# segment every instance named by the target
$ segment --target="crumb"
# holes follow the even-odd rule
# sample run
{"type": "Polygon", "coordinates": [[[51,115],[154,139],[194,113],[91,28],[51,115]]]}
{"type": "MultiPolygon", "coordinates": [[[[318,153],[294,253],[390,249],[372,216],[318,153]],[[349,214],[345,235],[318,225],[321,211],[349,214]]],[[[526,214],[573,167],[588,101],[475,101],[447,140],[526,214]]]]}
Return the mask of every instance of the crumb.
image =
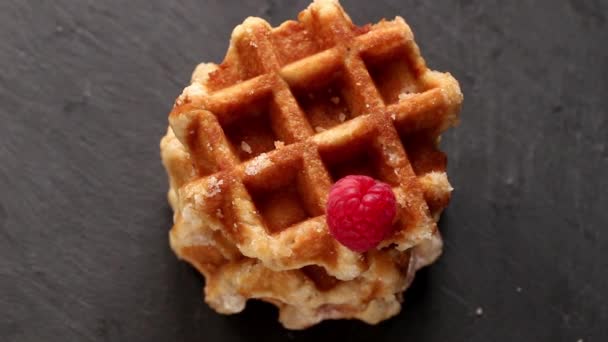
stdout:
{"type": "Polygon", "coordinates": [[[340,98],[336,96],[332,97],[330,98],[332,99],[330,99],[332,103],[336,104],[336,105],[340,103],[340,98]]]}
{"type": "Polygon", "coordinates": [[[183,92],[179,95],[175,102],[175,106],[180,106],[186,103],[190,103],[193,99],[202,97],[202,96],[206,95],[207,91],[201,84],[197,83],[191,83],[188,87],[184,88],[183,92]]]}
{"type": "Polygon", "coordinates": [[[318,133],[325,131],[326,131],[326,129],[322,127],[318,126],[316,128],[315,126],[315,131],[318,133]]]}
{"type": "Polygon", "coordinates": [[[255,48],[256,48],[258,47],[256,43],[254,41],[250,41],[249,44],[251,46],[255,48]]]}
{"type": "Polygon", "coordinates": [[[221,209],[218,208],[216,211],[216,216],[221,219],[225,218],[224,217],[224,216],[221,209]]]}
{"type": "Polygon", "coordinates": [[[193,83],[188,86],[188,87],[184,88],[183,93],[188,100],[191,99],[195,98],[199,98],[207,94],[206,90],[201,84],[197,83],[193,83]]]}
{"type": "Polygon", "coordinates": [[[516,287],[516,292],[521,293],[522,292],[522,288],[520,287],[516,287]]]}
{"type": "Polygon", "coordinates": [[[207,191],[204,195],[206,196],[204,197],[212,197],[222,192],[220,187],[224,182],[223,180],[219,180],[214,176],[209,177],[209,182],[208,186],[207,191]]]}
{"type": "Polygon", "coordinates": [[[344,113],[340,113],[338,117],[340,121],[340,122],[344,122],[346,119],[346,115],[344,113]]]}
{"type": "Polygon", "coordinates": [[[356,85],[359,86],[361,85],[361,82],[356,82],[356,85]]]}
{"type": "Polygon", "coordinates": [[[482,316],[483,314],[483,308],[479,307],[478,307],[475,312],[476,315],[478,316],[482,316]]]}
{"type": "Polygon", "coordinates": [[[368,104],[366,104],[365,107],[368,108],[371,106],[368,104]]]}
{"type": "Polygon", "coordinates": [[[585,341],[581,338],[580,338],[576,341],[579,342],[583,342],[585,341]]]}
{"type": "Polygon", "coordinates": [[[274,141],[274,145],[276,149],[280,149],[280,148],[284,147],[284,142],[279,140],[278,141],[274,141]]]}
{"type": "Polygon", "coordinates": [[[241,144],[241,149],[245,152],[249,154],[253,153],[252,152],[252,150],[249,144],[248,144],[244,141],[242,141],[241,144]]]}
{"type": "Polygon", "coordinates": [[[245,173],[250,176],[258,174],[261,170],[267,167],[272,163],[269,159],[266,153],[262,153],[251,161],[247,166],[245,169],[245,173]]]}
{"type": "Polygon", "coordinates": [[[396,114],[394,113],[391,114],[391,119],[394,120],[396,120],[396,114]]]}

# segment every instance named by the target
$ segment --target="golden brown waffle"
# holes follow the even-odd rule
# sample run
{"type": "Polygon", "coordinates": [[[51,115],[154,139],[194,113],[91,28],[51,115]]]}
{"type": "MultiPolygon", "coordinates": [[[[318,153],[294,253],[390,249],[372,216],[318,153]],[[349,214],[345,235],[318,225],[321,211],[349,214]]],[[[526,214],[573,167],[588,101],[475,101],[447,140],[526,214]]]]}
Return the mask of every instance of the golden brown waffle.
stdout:
{"type": "Polygon", "coordinates": [[[457,81],[449,75],[427,70],[408,25],[400,18],[362,27],[354,26],[336,0],[317,0],[299,15],[299,22],[289,21],[276,28],[259,18],[249,18],[235,28],[227,55],[222,65],[200,64],[194,72],[192,83],[178,98],[170,115],[170,128],[161,143],[162,158],[170,180],[169,200],[174,210],[174,225],[170,234],[171,246],[178,256],[194,265],[206,278],[206,301],[220,313],[240,312],[249,298],[261,299],[279,306],[281,323],[292,329],[304,328],[325,319],[356,318],[374,324],[399,312],[402,293],[410,283],[415,270],[432,262],[441,253],[441,242],[435,222],[449,201],[451,188],[447,180],[445,155],[437,148],[440,133],[457,122],[462,96],[457,81]],[[329,234],[324,214],[327,194],[333,182],[348,174],[365,174],[391,184],[398,200],[395,233],[380,244],[376,250],[360,254],[343,247],[329,234]]]}

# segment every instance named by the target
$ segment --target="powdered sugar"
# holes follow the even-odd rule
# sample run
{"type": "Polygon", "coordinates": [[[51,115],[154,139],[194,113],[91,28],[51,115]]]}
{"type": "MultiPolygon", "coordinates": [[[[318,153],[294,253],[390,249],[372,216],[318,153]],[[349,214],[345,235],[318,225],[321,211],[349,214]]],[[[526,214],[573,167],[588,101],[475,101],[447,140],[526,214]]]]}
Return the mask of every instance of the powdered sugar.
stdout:
{"type": "Polygon", "coordinates": [[[219,180],[214,176],[210,176],[207,191],[204,195],[209,198],[221,193],[221,186],[224,182],[223,180],[219,180]]]}
{"type": "Polygon", "coordinates": [[[251,161],[247,166],[245,169],[245,173],[248,175],[254,175],[258,174],[261,170],[271,165],[272,163],[268,157],[266,153],[262,153],[251,161]]]}

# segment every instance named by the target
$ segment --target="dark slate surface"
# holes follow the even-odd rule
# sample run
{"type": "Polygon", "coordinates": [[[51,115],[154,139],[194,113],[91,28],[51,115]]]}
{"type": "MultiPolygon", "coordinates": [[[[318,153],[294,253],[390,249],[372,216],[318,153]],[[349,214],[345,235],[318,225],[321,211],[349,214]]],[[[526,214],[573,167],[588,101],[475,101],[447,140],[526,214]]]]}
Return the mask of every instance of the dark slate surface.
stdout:
{"type": "Polygon", "coordinates": [[[2,0],[0,10],[0,341],[180,341],[307,340],[324,337],[335,339],[348,336],[360,341],[606,341],[608,337],[608,171],[608,95],[608,4],[604,1],[579,0],[505,1],[344,0],[344,4],[359,24],[401,14],[411,24],[430,67],[450,71],[460,80],[465,96],[462,125],[444,136],[443,145],[450,157],[449,172],[456,191],[441,224],[447,242],[441,262],[421,273],[407,296],[403,314],[374,328],[357,322],[329,322],[304,332],[286,332],[276,322],[276,313],[269,304],[251,303],[243,314],[229,317],[214,314],[201,300],[202,279],[188,265],[178,262],[166,243],[172,216],[165,200],[166,178],[160,164],[158,142],[166,127],[168,110],[198,61],[221,61],[232,28],[250,14],[265,17],[275,24],[294,17],[308,1],[40,1],[2,0]],[[478,306],[484,309],[481,318],[474,315],[478,306]]]}

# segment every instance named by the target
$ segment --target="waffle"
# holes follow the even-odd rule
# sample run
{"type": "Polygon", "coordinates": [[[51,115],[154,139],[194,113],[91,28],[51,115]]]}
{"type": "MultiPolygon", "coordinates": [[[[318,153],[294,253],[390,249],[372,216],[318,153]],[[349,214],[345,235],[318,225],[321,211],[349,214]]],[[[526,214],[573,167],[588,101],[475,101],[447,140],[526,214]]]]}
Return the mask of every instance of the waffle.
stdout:
{"type": "Polygon", "coordinates": [[[354,318],[373,324],[397,314],[401,307],[402,292],[408,287],[416,270],[433,262],[441,252],[441,240],[436,223],[449,201],[451,188],[446,175],[446,157],[438,148],[440,133],[457,123],[462,97],[457,81],[451,75],[428,70],[408,26],[401,17],[357,28],[336,0],[316,0],[294,20],[273,28],[260,18],[248,18],[234,30],[226,57],[220,65],[209,63],[200,64],[193,73],[192,82],[177,99],[169,117],[170,127],[161,142],[161,154],[170,182],[168,197],[174,212],[174,225],[170,232],[170,244],[178,257],[189,262],[206,277],[205,297],[208,304],[218,312],[228,314],[242,312],[248,299],[260,299],[278,306],[280,322],[289,329],[303,329],[326,319],[354,318]],[[336,181],[347,174],[365,174],[392,185],[398,204],[393,235],[387,238],[374,250],[361,254],[345,248],[329,235],[325,215],[325,206],[330,187],[336,181]]]}

